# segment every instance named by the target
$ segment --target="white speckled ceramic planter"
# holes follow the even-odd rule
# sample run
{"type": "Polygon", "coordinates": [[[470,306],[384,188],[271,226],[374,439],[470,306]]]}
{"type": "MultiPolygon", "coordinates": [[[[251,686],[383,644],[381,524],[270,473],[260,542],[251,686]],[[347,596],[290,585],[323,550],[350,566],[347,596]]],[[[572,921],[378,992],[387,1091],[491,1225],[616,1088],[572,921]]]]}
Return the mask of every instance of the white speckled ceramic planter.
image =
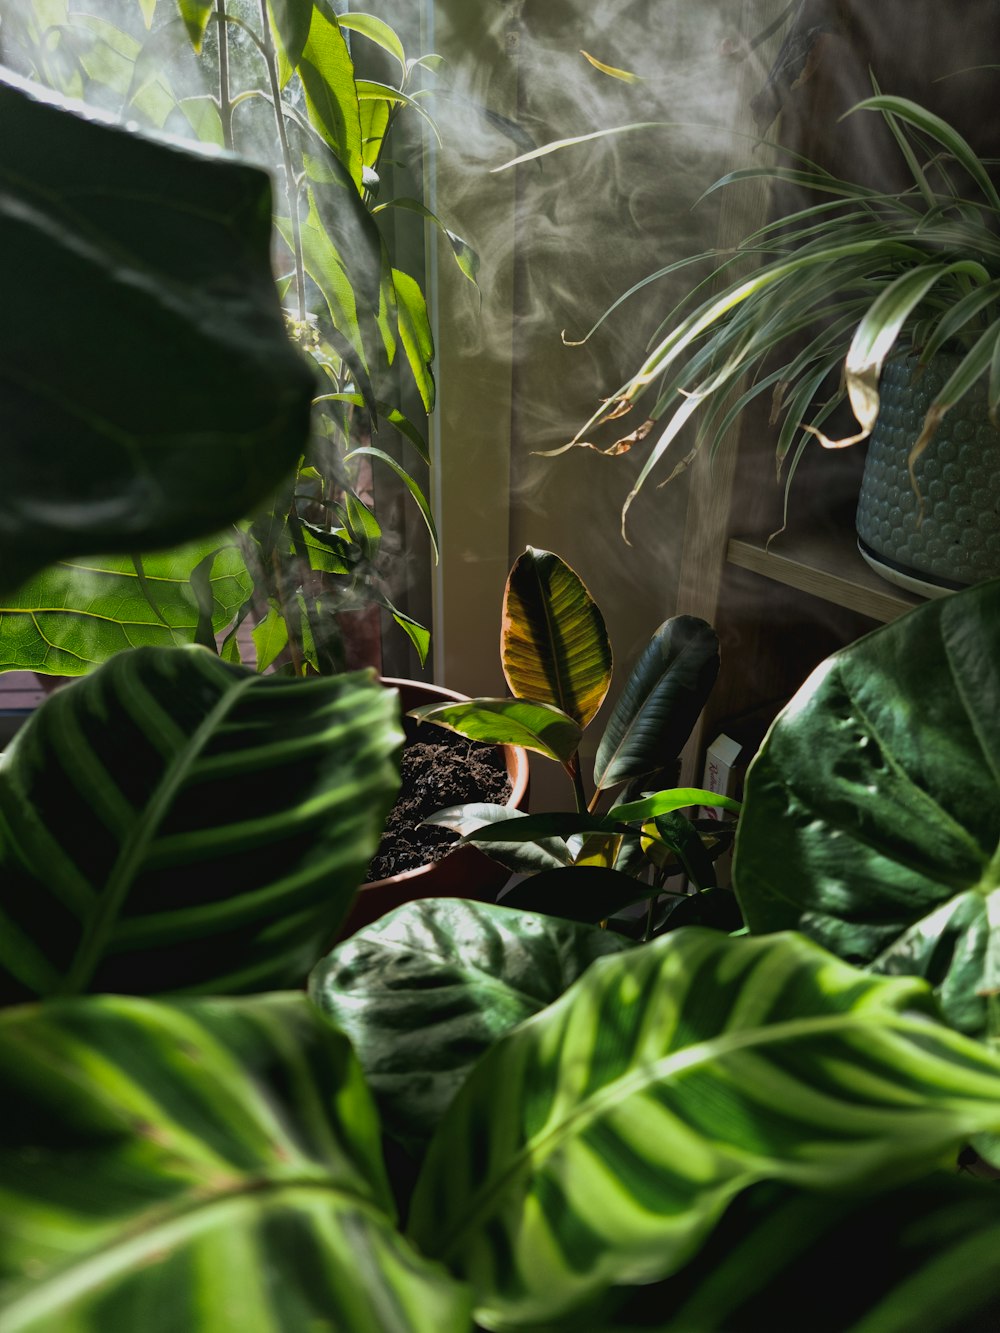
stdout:
{"type": "Polygon", "coordinates": [[[873,568],[894,583],[929,594],[956,589],[1000,574],[1000,432],[988,419],[985,381],[981,381],[944,418],[930,444],[914,469],[925,501],[924,519],[919,521],[919,506],[908,475],[907,459],[929,406],[959,361],[953,356],[940,356],[921,371],[915,358],[890,362],[883,371],[880,386],[881,406],[878,421],[869,443],[856,520],[860,551],[873,568]]]}

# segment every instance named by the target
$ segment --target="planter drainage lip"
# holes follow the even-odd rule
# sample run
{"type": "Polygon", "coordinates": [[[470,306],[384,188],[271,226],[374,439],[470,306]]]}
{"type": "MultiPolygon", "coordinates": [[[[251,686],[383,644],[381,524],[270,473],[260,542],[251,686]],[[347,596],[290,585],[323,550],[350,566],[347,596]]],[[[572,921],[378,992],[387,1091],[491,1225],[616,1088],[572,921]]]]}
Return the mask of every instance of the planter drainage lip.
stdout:
{"type": "Polygon", "coordinates": [[[857,540],[858,550],[867,563],[880,577],[906,590],[930,598],[941,597],[964,589],[971,585],[937,576],[932,576],[894,560],[888,556],[876,552],[859,536],[857,540]]]}

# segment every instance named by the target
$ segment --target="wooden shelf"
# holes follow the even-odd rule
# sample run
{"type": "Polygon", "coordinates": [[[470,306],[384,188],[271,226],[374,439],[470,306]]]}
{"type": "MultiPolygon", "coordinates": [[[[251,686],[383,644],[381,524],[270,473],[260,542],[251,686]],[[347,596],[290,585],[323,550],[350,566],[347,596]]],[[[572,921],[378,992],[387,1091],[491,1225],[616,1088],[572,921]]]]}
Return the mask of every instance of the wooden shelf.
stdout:
{"type": "Polygon", "coordinates": [[[923,598],[887,583],[870,569],[857,550],[853,533],[844,531],[794,535],[784,534],[773,541],[767,550],[762,539],[732,538],[728,544],[726,561],[778,583],[792,587],[881,622],[888,622],[923,602],[923,598]]]}

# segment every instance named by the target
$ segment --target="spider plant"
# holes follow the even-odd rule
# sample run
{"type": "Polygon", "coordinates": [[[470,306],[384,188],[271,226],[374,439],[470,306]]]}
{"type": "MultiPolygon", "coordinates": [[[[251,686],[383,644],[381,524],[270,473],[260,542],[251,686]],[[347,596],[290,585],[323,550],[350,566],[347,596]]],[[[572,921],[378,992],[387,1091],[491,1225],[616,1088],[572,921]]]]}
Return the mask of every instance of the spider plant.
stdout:
{"type": "Polygon", "coordinates": [[[881,114],[907,167],[908,185],[893,191],[839,178],[797,154],[788,165],[755,166],[727,173],[707,193],[762,176],[808,194],[808,204],[751,232],[736,249],[685,258],[639,283],[633,291],[687,264],[710,262],[712,270],[669,314],[655,334],[647,358],[563,450],[581,444],[595,426],[622,416],[651,390],[656,395],[643,426],[605,451],[616,454],[659,431],[622,509],[623,535],[629,507],[690,419],[698,423],[693,444],[666,479],[682,473],[705,443],[714,451],[730,426],[753,398],[771,392],[773,419],[780,424],[775,452],[779,477],[786,463],[786,492],[807,441],[814,434],[828,448],[859,442],[871,433],[879,412],[879,378],[886,359],[905,350],[925,364],[940,351],[958,352],[956,367],[930,406],[909,457],[910,474],[946,412],[986,375],[991,416],[1000,404],[1000,198],[986,162],[954,126],[911,100],[876,92],[846,114],[881,114]],[[844,440],[825,437],[821,427],[846,395],[859,430],[844,440]]]}

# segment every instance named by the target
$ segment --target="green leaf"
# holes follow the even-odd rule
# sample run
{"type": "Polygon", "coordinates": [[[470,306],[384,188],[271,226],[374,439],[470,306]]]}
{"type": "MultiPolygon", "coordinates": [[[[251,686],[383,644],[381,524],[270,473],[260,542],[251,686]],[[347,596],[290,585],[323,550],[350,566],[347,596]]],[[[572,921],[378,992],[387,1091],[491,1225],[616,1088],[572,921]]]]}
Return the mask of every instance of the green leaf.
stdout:
{"type": "Polygon", "coordinates": [[[287,646],[289,637],[287,624],[284,616],[276,607],[270,606],[265,618],[254,627],[252,635],[256,651],[258,673],[266,671],[287,646]]]}
{"type": "Polygon", "coordinates": [[[622,950],[624,942],[605,932],[503,907],[452,899],[431,899],[398,908],[338,946],[311,972],[309,996],[350,1038],[387,1130],[411,1147],[423,1147],[479,1056],[505,1033],[558,998],[595,958],[622,950]]]}
{"type": "MultiPolygon", "coordinates": [[[[417,427],[399,410],[382,401],[376,401],[375,405],[379,421],[387,422],[412,443],[423,461],[429,464],[430,458],[426,442],[417,427]]],[[[316,401],[339,401],[360,407],[367,406],[366,401],[360,393],[340,392],[319,397],[316,401]]]]}
{"type": "Polygon", "coordinates": [[[50,696],[16,737],[0,770],[0,988],[2,1001],[95,990],[136,993],[248,991],[299,983],[344,916],[374,850],[398,784],[395,757],[403,738],[396,719],[397,699],[365,672],[306,681],[267,676],[227,664],[202,649],[136,649],[50,696]]]}
{"type": "Polygon", "coordinates": [[[434,561],[438,563],[439,555],[438,538],[435,522],[425,495],[418,484],[400,463],[384,451],[372,446],[363,446],[345,455],[344,461],[349,463],[352,459],[362,456],[376,458],[390,467],[408,490],[419,510],[429,534],[434,561]]]}
{"type": "Polygon", "coordinates": [[[340,15],[338,20],[340,28],[359,33],[389,53],[397,60],[404,75],[407,71],[407,62],[404,49],[396,32],[382,19],[367,13],[348,13],[340,15]]]}
{"type": "Polygon", "coordinates": [[[660,889],[614,869],[598,866],[570,866],[542,872],[522,880],[504,895],[503,904],[575,922],[597,924],[630,905],[660,893],[660,889]]]}
{"type": "Polygon", "coordinates": [[[398,197],[377,206],[372,212],[376,214],[390,208],[402,209],[416,213],[430,221],[438,228],[448,241],[459,269],[478,288],[477,278],[480,267],[480,257],[467,241],[446,227],[436,215],[419,200],[407,197],[398,197]]]}
{"type": "Polygon", "coordinates": [[[0,553],[5,591],[53,561],[97,549],[115,554],[161,548],[216,532],[260,503],[296,462],[306,442],[314,376],[287,339],[270,269],[270,188],[266,174],[242,163],[213,159],[65,109],[7,76],[0,83],[0,247],[20,260],[3,293],[5,315],[0,336],[3,494],[0,498],[0,553]],[[39,301],[39,273],[50,298],[39,301]]]}
{"type": "Polygon", "coordinates": [[[520,745],[565,764],[580,745],[581,731],[576,722],[558,709],[546,704],[514,699],[481,697],[466,702],[426,705],[410,711],[409,716],[447,728],[471,739],[488,743],[520,745]]]}
{"type": "Polygon", "coordinates": [[[425,818],[424,823],[450,829],[463,838],[476,832],[476,845],[478,849],[516,873],[533,875],[542,870],[556,869],[572,864],[573,856],[565,841],[555,836],[526,842],[506,840],[504,824],[529,817],[524,811],[508,806],[479,802],[447,807],[425,818]]]}
{"type": "Polygon", "coordinates": [[[239,549],[231,545],[219,549],[218,541],[205,541],[163,554],[145,555],[142,560],[142,582],[135,562],[130,556],[103,556],[60,562],[27,581],[0,605],[0,671],[25,670],[65,676],[81,675],[118,652],[140,646],[170,646],[194,642],[199,622],[199,602],[190,582],[197,565],[216,552],[208,579],[213,633],[224,630],[251,591],[251,581],[239,549]]]}
{"type": "Polygon", "coordinates": [[[645,821],[677,810],[703,806],[724,809],[738,815],[741,809],[740,802],[721,794],[698,788],[676,788],[655,793],[639,800],[615,805],[608,812],[608,818],[626,822],[645,821]]]}
{"type": "Polygon", "coordinates": [[[139,0],[140,8],[146,29],[150,29],[156,10],[157,0],[139,0]]]}
{"type": "Polygon", "coordinates": [[[560,1000],[504,1037],[485,1054],[446,1113],[428,1150],[413,1200],[409,1232],[425,1253],[441,1259],[476,1290],[476,1321],[493,1330],[552,1322],[617,1284],[642,1284],[668,1275],[693,1257],[734,1197],[761,1179],[838,1192],[888,1187],[934,1168],[976,1128],[1000,1123],[1000,1058],[928,1018],[930,991],[918,980],[870,978],[796,935],[738,940],[690,927],[594,964],[560,1000]]]}
{"type": "Polygon", "coordinates": [[[594,779],[596,787],[606,788],[645,776],[675,763],[712,689],[719,670],[718,637],[707,623],[691,615],[671,618],[659,627],[636,663],[620,695],[600,741],[595,762],[594,779]]]}
{"type": "Polygon", "coordinates": [[[362,155],[361,130],[354,67],[347,44],[334,15],[323,6],[314,5],[308,35],[296,68],[304,89],[310,124],[314,127],[346,169],[359,193],[362,183],[362,155]]]}
{"type": "Polygon", "coordinates": [[[315,8],[313,0],[267,0],[271,31],[274,35],[280,64],[279,81],[282,88],[286,86],[292,74],[298,66],[307,42],[315,8]]]}
{"type": "Polygon", "coordinates": [[[393,267],[391,273],[397,304],[398,330],[409,366],[425,409],[429,413],[433,410],[435,399],[435,386],[432,370],[434,344],[424,295],[415,278],[393,267]]]}
{"type": "Polygon", "coordinates": [[[584,729],[600,708],[611,682],[612,653],[604,618],[582,580],[570,566],[553,553],[528,546],[512,567],[506,584],[501,623],[501,663],[508,685],[515,697],[539,700],[561,709],[584,729]]]}
{"type": "Polygon", "coordinates": [[[961,1031],[982,1036],[989,1031],[989,995],[1000,989],[1000,876],[998,872],[1000,836],[1000,580],[928,604],[851,645],[820,666],[780,716],[749,771],[734,861],[734,882],[747,923],[755,933],[797,927],[841,955],[884,972],[921,975],[934,985],[946,1019],[961,1031]]]}
{"type": "Polygon", "coordinates": [[[195,50],[200,53],[204,36],[214,4],[214,0],[177,0],[179,13],[182,18],[190,40],[195,50]]]}
{"type": "Polygon", "coordinates": [[[57,1329],[121,1330],[140,1325],[147,1333],[222,1333],[235,1325],[265,1332],[337,1326],[355,1333],[468,1333],[467,1295],[419,1257],[397,1232],[378,1142],[376,1113],[349,1044],[300,994],[168,1004],[111,996],[18,1008],[0,1017],[0,1084],[4,1107],[6,1150],[0,1162],[0,1187],[7,1202],[0,1273],[5,1333],[43,1333],[57,1329]]]}

